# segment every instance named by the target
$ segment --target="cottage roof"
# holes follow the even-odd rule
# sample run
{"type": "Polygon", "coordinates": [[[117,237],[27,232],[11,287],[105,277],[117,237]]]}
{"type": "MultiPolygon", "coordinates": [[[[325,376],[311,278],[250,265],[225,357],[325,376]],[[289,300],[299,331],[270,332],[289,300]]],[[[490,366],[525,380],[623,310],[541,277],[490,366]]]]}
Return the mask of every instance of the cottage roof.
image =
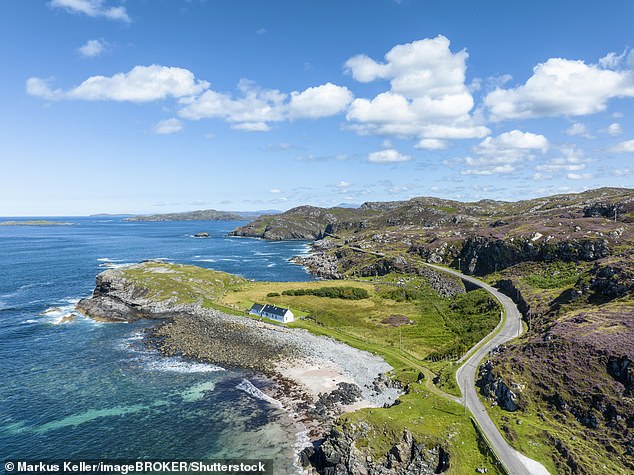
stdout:
{"type": "Polygon", "coordinates": [[[260,304],[254,303],[256,304],[253,304],[250,310],[250,312],[254,312],[261,313],[261,312],[265,306],[260,304]]]}
{"type": "Polygon", "coordinates": [[[286,313],[288,309],[266,304],[262,310],[262,312],[264,312],[276,315],[283,317],[286,313]]]}

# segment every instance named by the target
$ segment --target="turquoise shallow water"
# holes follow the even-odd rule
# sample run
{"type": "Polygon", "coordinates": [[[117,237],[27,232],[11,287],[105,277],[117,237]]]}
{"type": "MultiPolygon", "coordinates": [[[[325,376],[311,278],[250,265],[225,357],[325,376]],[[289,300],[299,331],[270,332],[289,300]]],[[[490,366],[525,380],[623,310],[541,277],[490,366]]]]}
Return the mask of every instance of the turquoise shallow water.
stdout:
{"type": "Polygon", "coordinates": [[[295,443],[294,428],[277,406],[257,396],[257,391],[249,391],[250,383],[261,389],[270,383],[259,375],[163,357],[141,346],[142,331],[149,323],[119,324],[98,323],[81,316],[68,323],[61,320],[72,311],[75,301],[92,293],[95,275],[106,268],[147,259],[160,258],[227,271],[258,280],[311,280],[310,275],[287,259],[306,250],[305,243],[291,242],[272,243],[259,240],[223,237],[240,222],[211,222],[127,223],[112,218],[59,218],[75,224],[61,227],[0,227],[0,437],[0,459],[87,458],[264,458],[276,460],[276,473],[292,473],[292,451],[295,443]],[[191,236],[200,230],[211,233],[210,239],[196,239],[191,236]]]}

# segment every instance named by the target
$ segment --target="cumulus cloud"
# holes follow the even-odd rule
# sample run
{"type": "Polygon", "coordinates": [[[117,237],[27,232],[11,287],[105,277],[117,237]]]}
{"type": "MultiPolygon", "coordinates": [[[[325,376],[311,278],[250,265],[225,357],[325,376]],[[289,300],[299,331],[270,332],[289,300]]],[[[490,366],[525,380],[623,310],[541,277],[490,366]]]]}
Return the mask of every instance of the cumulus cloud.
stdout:
{"type": "Polygon", "coordinates": [[[565,132],[567,135],[572,136],[583,136],[581,137],[591,138],[591,136],[588,131],[586,126],[582,123],[576,122],[571,125],[565,132]]]}
{"type": "Polygon", "coordinates": [[[379,151],[370,153],[368,156],[368,161],[374,163],[387,163],[402,162],[412,160],[411,156],[401,153],[394,149],[386,149],[379,151]]]}
{"type": "Polygon", "coordinates": [[[431,150],[439,150],[446,149],[448,146],[447,142],[439,139],[421,139],[414,147],[418,149],[431,150]]]}
{"type": "Polygon", "coordinates": [[[614,176],[619,177],[623,177],[632,175],[632,170],[628,168],[623,168],[625,169],[614,169],[612,173],[613,175],[614,176]]]}
{"type": "Polygon", "coordinates": [[[96,57],[100,55],[105,51],[106,45],[105,41],[99,40],[88,40],[85,44],[78,48],[77,50],[82,56],[87,57],[96,57]]]}
{"type": "Polygon", "coordinates": [[[136,66],[127,73],[118,73],[112,76],[92,76],[76,87],[65,91],[61,89],[51,89],[48,80],[34,77],[28,79],[26,85],[27,92],[31,95],[50,100],[76,99],[93,101],[100,100],[126,101],[133,102],[147,102],[172,97],[178,98],[198,94],[209,87],[209,82],[196,79],[193,73],[186,69],[156,65],[149,66],[136,66]]]}
{"type": "Polygon", "coordinates": [[[578,172],[584,170],[589,160],[585,158],[582,150],[574,146],[564,146],[560,148],[560,155],[552,158],[545,162],[535,167],[540,178],[553,178],[552,174],[560,174],[566,172],[578,172]]]}
{"type": "Polygon", "coordinates": [[[474,105],[473,97],[465,82],[466,62],[468,55],[465,50],[454,53],[450,50],[450,42],[445,36],[438,36],[431,39],[418,40],[411,43],[397,45],[385,54],[385,62],[378,62],[365,55],[354,56],[345,63],[345,70],[356,80],[363,83],[381,80],[388,80],[391,88],[371,98],[357,98],[351,104],[346,117],[352,124],[352,128],[362,134],[372,133],[376,134],[437,139],[470,138],[481,138],[489,134],[489,129],[475,123],[470,113],[474,105]]]}
{"type": "Polygon", "coordinates": [[[634,139],[622,142],[614,146],[609,149],[611,152],[620,153],[634,153],[634,139]]]}
{"type": "Polygon", "coordinates": [[[345,110],[353,98],[352,93],[345,87],[338,86],[329,82],[323,85],[308,88],[301,92],[295,91],[291,93],[290,103],[288,105],[289,111],[288,113],[291,118],[320,118],[335,115],[345,110]]]}
{"type": "Polygon", "coordinates": [[[512,119],[520,119],[555,116],[577,116],[597,113],[605,110],[609,99],[617,97],[634,97],[634,77],[631,71],[619,71],[608,69],[603,69],[598,65],[588,64],[584,62],[551,57],[544,63],[538,64],[533,70],[533,75],[522,85],[508,89],[498,88],[485,97],[484,102],[490,113],[492,120],[497,121],[512,119]]]}
{"type": "Polygon", "coordinates": [[[468,156],[462,161],[469,167],[461,171],[461,175],[483,175],[506,174],[514,172],[518,164],[534,159],[534,152],[545,153],[549,148],[549,142],[545,136],[537,134],[515,130],[500,134],[496,137],[489,136],[473,147],[474,157],[468,156]]]}
{"type": "Polygon", "coordinates": [[[588,173],[581,174],[575,173],[567,173],[566,177],[571,180],[585,180],[593,178],[593,175],[588,173]]]}
{"type": "Polygon", "coordinates": [[[301,92],[293,91],[289,95],[278,90],[261,88],[252,81],[241,80],[238,85],[239,96],[234,98],[231,94],[217,92],[209,89],[199,96],[181,101],[183,106],[179,112],[180,117],[192,120],[197,120],[205,118],[221,118],[232,124],[233,128],[244,130],[263,131],[270,129],[269,123],[293,119],[308,118],[314,119],[336,115],[344,110],[352,99],[352,94],[347,88],[328,83],[318,86],[308,88],[301,92]]]}
{"type": "Polygon", "coordinates": [[[175,133],[180,132],[183,128],[183,123],[179,119],[173,118],[160,121],[153,126],[153,133],[161,135],[166,135],[175,133]]]}
{"type": "Polygon", "coordinates": [[[610,124],[606,130],[607,134],[611,136],[616,136],[621,134],[622,132],[622,128],[620,124],[615,122],[615,123],[610,124]]]}
{"type": "Polygon", "coordinates": [[[84,14],[91,17],[102,17],[113,20],[117,20],[127,22],[131,21],[125,7],[121,6],[112,7],[105,4],[104,0],[51,0],[50,5],[55,8],[62,8],[72,13],[79,14],[84,14]]]}

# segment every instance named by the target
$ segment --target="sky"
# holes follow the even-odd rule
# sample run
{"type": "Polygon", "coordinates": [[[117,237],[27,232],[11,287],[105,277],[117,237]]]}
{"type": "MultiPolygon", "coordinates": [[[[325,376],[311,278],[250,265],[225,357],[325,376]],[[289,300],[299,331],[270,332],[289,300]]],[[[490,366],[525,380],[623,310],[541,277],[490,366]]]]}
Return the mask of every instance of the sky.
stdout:
{"type": "Polygon", "coordinates": [[[0,100],[0,216],[57,216],[102,213],[158,213],[202,209],[240,210],[285,209],[304,204],[323,206],[430,196],[467,201],[483,199],[517,200],[607,186],[634,187],[634,2],[576,0],[516,2],[505,0],[456,1],[448,0],[286,0],[5,0],[0,3],[0,100]]]}

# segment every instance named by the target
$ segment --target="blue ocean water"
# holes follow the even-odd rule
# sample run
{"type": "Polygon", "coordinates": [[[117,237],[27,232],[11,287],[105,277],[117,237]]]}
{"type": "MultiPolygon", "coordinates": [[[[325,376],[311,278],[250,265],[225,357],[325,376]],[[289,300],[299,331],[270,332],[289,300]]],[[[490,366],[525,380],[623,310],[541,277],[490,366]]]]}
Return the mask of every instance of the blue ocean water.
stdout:
{"type": "Polygon", "coordinates": [[[272,242],[224,236],[241,222],[187,222],[133,223],[114,218],[48,218],[73,223],[69,226],[0,226],[0,459],[91,458],[263,458],[276,460],[276,473],[292,473],[296,429],[281,409],[245,391],[244,379],[258,387],[270,383],[256,374],[162,357],[141,345],[142,331],[149,323],[118,324],[98,323],[82,316],[66,322],[64,317],[72,314],[75,301],[91,294],[96,275],[105,268],[159,258],[226,271],[258,280],[295,281],[313,279],[302,268],[289,262],[288,258],[306,251],[305,242],[272,242]],[[192,234],[203,231],[210,232],[210,239],[195,239],[192,234]]]}

